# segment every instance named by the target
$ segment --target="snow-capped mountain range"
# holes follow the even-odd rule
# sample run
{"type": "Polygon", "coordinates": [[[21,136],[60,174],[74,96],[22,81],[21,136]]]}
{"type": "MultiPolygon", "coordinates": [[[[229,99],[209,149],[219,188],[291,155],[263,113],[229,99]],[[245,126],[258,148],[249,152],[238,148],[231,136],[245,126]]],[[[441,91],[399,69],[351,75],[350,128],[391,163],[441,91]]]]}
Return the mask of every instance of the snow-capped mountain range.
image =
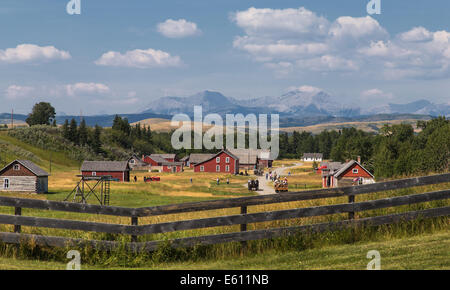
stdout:
{"type": "Polygon", "coordinates": [[[280,96],[274,97],[266,96],[243,100],[227,97],[218,92],[208,91],[204,91],[188,97],[169,96],[158,99],[149,104],[142,113],[153,113],[170,115],[181,113],[192,115],[194,105],[202,106],[204,114],[213,113],[224,114],[228,113],[235,114],[240,113],[244,114],[253,113],[277,113],[284,117],[296,116],[309,117],[319,116],[352,117],[352,116],[386,114],[412,114],[436,116],[441,115],[450,116],[450,103],[445,104],[435,104],[426,100],[420,100],[405,104],[388,104],[384,106],[376,107],[362,108],[339,102],[336,99],[325,92],[311,87],[300,87],[302,88],[293,89],[280,96]]]}

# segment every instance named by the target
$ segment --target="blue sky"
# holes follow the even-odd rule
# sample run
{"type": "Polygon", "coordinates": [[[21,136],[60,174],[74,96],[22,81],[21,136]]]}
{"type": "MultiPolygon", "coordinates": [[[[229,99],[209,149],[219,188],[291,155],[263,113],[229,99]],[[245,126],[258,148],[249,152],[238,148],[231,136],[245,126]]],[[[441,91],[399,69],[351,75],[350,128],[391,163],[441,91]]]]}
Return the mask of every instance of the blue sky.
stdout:
{"type": "Polygon", "coordinates": [[[58,112],[91,114],[102,113],[130,113],[142,110],[154,99],[169,95],[187,96],[203,90],[214,90],[235,98],[248,98],[262,96],[278,96],[290,89],[310,86],[322,89],[343,102],[365,106],[382,105],[389,102],[403,103],[419,99],[428,99],[437,103],[450,103],[450,1],[402,1],[382,0],[382,14],[368,17],[365,0],[327,1],[323,0],[293,1],[199,0],[186,1],[96,0],[81,0],[81,15],[67,15],[66,8],[67,0],[1,0],[0,8],[0,112],[14,111],[27,114],[35,102],[50,101],[58,112]]]}

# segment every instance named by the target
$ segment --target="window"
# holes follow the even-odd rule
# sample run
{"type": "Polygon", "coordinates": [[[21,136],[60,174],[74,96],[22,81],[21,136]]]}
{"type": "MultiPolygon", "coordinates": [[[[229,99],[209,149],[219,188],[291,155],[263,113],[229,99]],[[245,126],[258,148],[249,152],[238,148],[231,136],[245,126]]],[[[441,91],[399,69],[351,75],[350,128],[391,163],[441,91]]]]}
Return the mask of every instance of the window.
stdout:
{"type": "Polygon", "coordinates": [[[220,163],[220,157],[217,157],[216,159],[216,163],[220,163]]]}
{"type": "Polygon", "coordinates": [[[92,172],[91,176],[92,174],[92,176],[96,176],[96,172],[92,172]]]}
{"type": "Polygon", "coordinates": [[[20,165],[19,164],[15,164],[13,167],[13,170],[17,171],[20,170],[20,165]]]}
{"type": "Polygon", "coordinates": [[[132,158],[130,161],[131,164],[134,164],[135,162],[134,158],[133,160],[132,158]]]}
{"type": "Polygon", "coordinates": [[[230,157],[226,157],[226,163],[230,163],[230,157]]]}
{"type": "Polygon", "coordinates": [[[203,172],[204,170],[204,166],[200,166],[200,171],[203,172]]]}
{"type": "Polygon", "coordinates": [[[216,172],[220,172],[220,165],[217,165],[216,168],[216,172]]]}
{"type": "Polygon", "coordinates": [[[230,169],[229,165],[226,165],[226,167],[225,171],[228,172],[230,171],[230,169]]]}
{"type": "Polygon", "coordinates": [[[356,168],[355,167],[352,171],[353,174],[358,174],[358,169],[356,168]]]}
{"type": "Polygon", "coordinates": [[[8,189],[9,187],[9,183],[10,185],[9,179],[5,178],[4,181],[4,189],[8,189]]]}

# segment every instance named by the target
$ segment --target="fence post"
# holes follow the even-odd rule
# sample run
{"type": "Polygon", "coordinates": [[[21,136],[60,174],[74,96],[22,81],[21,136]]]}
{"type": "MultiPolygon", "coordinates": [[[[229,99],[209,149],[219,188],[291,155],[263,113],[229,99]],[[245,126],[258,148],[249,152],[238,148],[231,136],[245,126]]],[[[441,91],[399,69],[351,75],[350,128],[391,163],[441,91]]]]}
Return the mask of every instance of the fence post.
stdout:
{"type": "MultiPolygon", "coordinates": [[[[15,207],[15,210],[14,215],[19,216],[21,216],[21,207],[15,207]]],[[[14,233],[20,233],[21,231],[21,225],[14,225],[14,233]]]]}
{"type": "MultiPolygon", "coordinates": [[[[350,203],[354,203],[355,201],[355,195],[349,195],[348,198],[348,202],[350,203]]],[[[350,219],[350,220],[354,219],[355,215],[355,213],[356,212],[352,211],[348,213],[348,219],[350,219]]]]}
{"type": "MultiPolygon", "coordinates": [[[[247,224],[241,224],[240,227],[240,231],[242,232],[247,231],[247,224]]],[[[247,206],[242,206],[241,209],[241,214],[247,214],[247,206]]],[[[245,250],[247,246],[247,242],[245,241],[241,241],[242,248],[245,250]]]]}
{"type": "MultiPolygon", "coordinates": [[[[136,226],[138,225],[138,217],[136,216],[132,216],[131,219],[131,225],[136,226]]],[[[137,236],[135,235],[131,235],[131,242],[137,242],[137,236]]]]}

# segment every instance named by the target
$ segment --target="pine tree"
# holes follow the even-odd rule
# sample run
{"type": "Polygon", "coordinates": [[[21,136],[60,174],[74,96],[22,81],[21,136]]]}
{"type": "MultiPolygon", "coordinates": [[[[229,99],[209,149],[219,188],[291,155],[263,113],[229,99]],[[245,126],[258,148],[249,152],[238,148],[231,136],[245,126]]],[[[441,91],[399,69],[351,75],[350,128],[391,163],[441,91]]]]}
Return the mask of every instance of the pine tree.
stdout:
{"type": "Polygon", "coordinates": [[[78,136],[79,144],[82,145],[86,145],[88,142],[88,133],[86,123],[84,119],[80,122],[80,124],[78,130],[78,136]]]}
{"type": "Polygon", "coordinates": [[[77,121],[76,123],[75,119],[72,119],[69,126],[69,140],[76,144],[79,144],[79,140],[77,128],[77,121]]]}
{"type": "Polygon", "coordinates": [[[101,147],[101,132],[102,128],[100,126],[96,125],[95,126],[93,135],[93,139],[91,143],[93,145],[91,145],[94,152],[98,154],[102,152],[101,147]]]}
{"type": "Polygon", "coordinates": [[[66,119],[62,127],[62,134],[63,138],[70,140],[69,123],[67,119],[66,119]]]}

